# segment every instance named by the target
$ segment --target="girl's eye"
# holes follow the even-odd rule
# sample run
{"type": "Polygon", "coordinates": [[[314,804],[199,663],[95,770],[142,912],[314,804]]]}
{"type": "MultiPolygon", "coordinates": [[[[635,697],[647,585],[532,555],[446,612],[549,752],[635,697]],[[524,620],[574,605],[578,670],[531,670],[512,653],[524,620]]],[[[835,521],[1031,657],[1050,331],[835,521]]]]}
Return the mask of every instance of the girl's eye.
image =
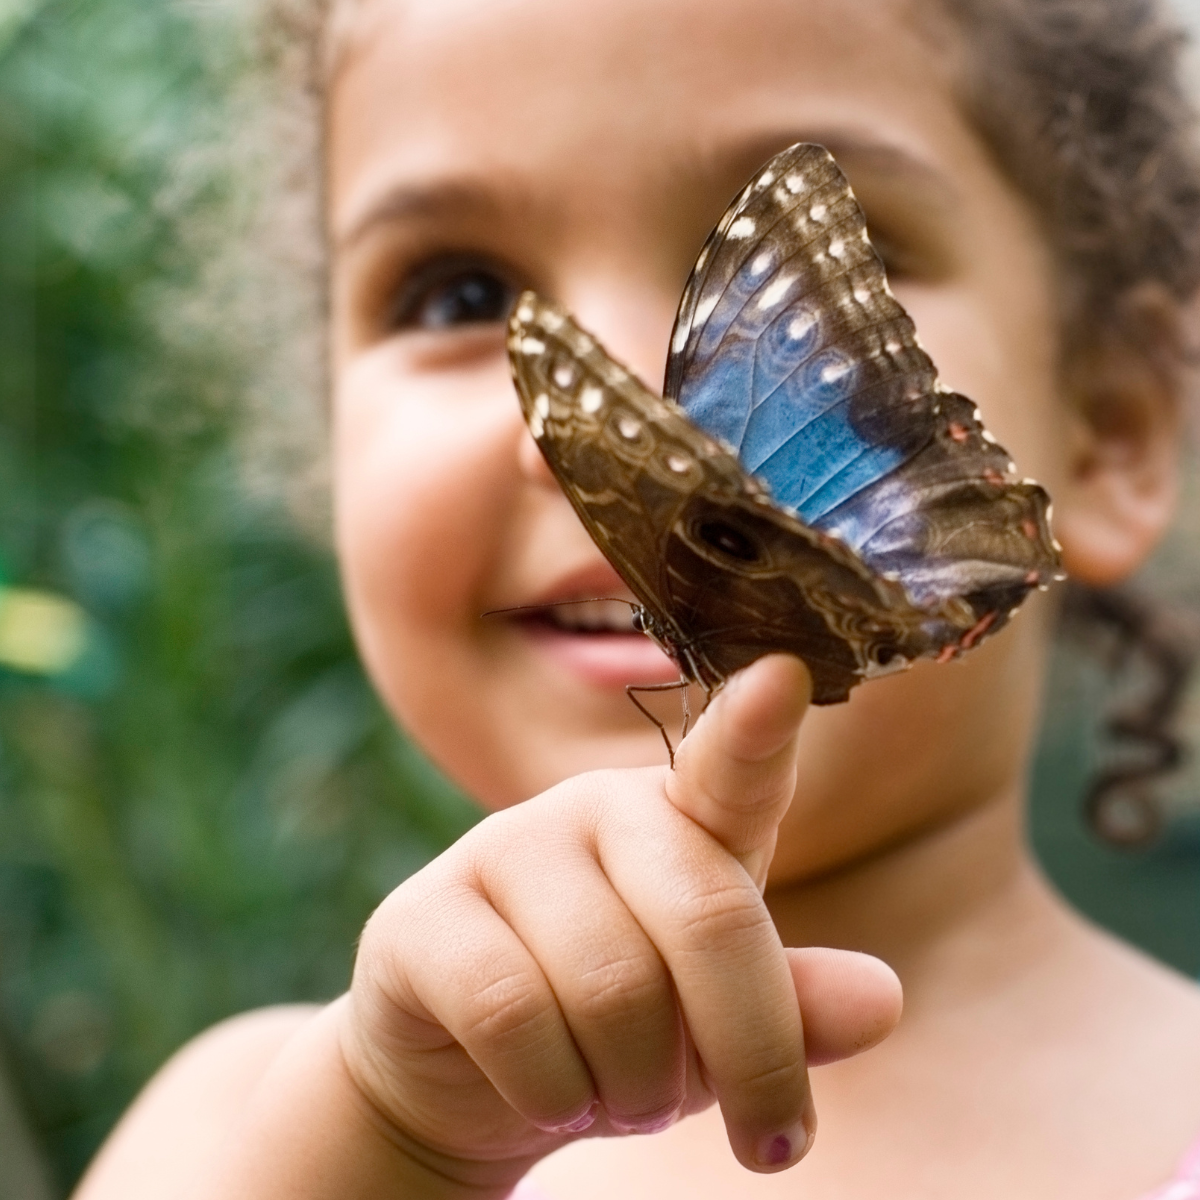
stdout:
{"type": "Polygon", "coordinates": [[[517,288],[495,268],[480,263],[442,262],[418,271],[407,281],[394,305],[388,325],[392,331],[441,331],[464,325],[500,322],[506,319],[517,294],[517,288]]]}

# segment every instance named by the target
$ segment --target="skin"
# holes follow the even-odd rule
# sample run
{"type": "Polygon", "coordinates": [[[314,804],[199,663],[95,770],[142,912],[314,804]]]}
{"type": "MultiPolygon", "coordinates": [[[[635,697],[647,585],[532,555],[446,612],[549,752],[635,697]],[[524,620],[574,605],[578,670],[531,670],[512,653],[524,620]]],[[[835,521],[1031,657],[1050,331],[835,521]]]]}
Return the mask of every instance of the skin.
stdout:
{"type": "Polygon", "coordinates": [[[927,665],[859,689],[847,705],[807,712],[807,672],[791,659],[765,659],[719,696],[666,772],[661,740],[622,694],[628,671],[669,679],[670,668],[631,638],[544,637],[518,614],[479,619],[482,612],[621,592],[555,485],[519,417],[497,321],[437,327],[438,304],[469,264],[505,289],[531,285],[560,300],[646,380],[661,379],[674,308],[696,251],[735,190],[768,155],[799,139],[828,143],[852,179],[903,300],[948,384],[972,396],[1019,465],[1051,490],[1066,566],[1083,582],[1112,583],[1136,569],[1163,530],[1173,506],[1176,399],[1170,379],[1110,343],[1061,362],[1054,262],[1030,207],[1001,173],[953,100],[954,39],[900,0],[638,0],[365,0],[340,14],[329,120],[337,542],[363,660],[388,704],[433,756],[496,814],[385,901],[364,931],[351,993],[324,1009],[258,1013],[204,1035],[151,1085],[86,1179],[79,1196],[502,1196],[529,1168],[555,1196],[961,1196],[1132,1198],[1164,1178],[1200,1124],[1200,1001],[1193,986],[1087,926],[1047,887],[1024,845],[1021,811],[1052,609],[1043,597],[960,666],[927,665]],[[803,1168],[788,1172],[811,1142],[819,1109],[823,1131],[803,1168]]]}

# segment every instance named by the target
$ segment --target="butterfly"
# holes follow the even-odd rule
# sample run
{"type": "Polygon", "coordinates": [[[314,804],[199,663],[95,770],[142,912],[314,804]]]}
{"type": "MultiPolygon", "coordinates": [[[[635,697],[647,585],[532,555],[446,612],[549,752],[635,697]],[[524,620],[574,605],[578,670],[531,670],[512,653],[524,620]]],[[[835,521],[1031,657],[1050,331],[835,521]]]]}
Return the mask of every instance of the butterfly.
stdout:
{"type": "Polygon", "coordinates": [[[968,398],[943,387],[910,318],[888,287],[884,265],[869,241],[864,214],[831,154],[821,146],[798,143],[769,161],[734,200],[702,249],[682,296],[670,345],[664,393],[660,398],[615,359],[559,305],[526,291],[514,304],[507,349],[525,419],[550,468],[594,541],[636,596],[635,622],[677,665],[683,679],[713,694],[732,674],[772,651],[793,653],[809,666],[816,705],[843,702],[858,683],[904,669],[922,657],[948,662],[1003,628],[1027,595],[1061,577],[1045,489],[1021,477],[968,398]]]}

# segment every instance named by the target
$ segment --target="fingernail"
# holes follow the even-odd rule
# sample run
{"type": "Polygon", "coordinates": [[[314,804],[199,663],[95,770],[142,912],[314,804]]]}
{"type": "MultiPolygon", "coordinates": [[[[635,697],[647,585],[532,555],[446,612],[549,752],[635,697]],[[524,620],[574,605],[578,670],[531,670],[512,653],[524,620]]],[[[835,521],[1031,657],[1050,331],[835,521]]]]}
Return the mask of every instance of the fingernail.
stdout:
{"type": "Polygon", "coordinates": [[[803,1123],[798,1123],[789,1130],[766,1138],[760,1145],[757,1157],[760,1165],[767,1167],[777,1167],[798,1161],[808,1152],[812,1139],[812,1135],[803,1123]]]}
{"type": "Polygon", "coordinates": [[[599,1111],[599,1100],[593,1100],[582,1115],[570,1121],[559,1124],[546,1124],[538,1126],[545,1132],[556,1134],[572,1134],[584,1132],[594,1124],[599,1111]]]}
{"type": "Polygon", "coordinates": [[[682,1106],[676,1106],[663,1113],[654,1114],[628,1121],[609,1115],[609,1122],[616,1131],[623,1134],[646,1135],[660,1133],[671,1127],[679,1118],[682,1106]]]}

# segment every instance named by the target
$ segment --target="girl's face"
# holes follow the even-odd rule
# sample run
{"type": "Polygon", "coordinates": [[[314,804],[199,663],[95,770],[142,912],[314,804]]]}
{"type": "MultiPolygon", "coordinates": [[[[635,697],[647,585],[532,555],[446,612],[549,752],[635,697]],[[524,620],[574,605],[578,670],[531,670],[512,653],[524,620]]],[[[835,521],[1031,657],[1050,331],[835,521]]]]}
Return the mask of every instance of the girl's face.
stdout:
{"type": "MultiPolygon", "coordinates": [[[[953,100],[954,37],[901,0],[363,0],[340,11],[330,125],[330,214],[334,256],[336,530],[352,614],[366,664],[394,713],[451,775],[492,808],[514,803],[587,768],[665,762],[661,736],[628,702],[623,685],[674,679],[673,667],[639,634],[571,628],[612,615],[570,605],[541,615],[481,616],[489,610],[626,594],[547,472],[521,418],[504,350],[504,318],[515,291],[527,285],[559,300],[648,382],[661,380],[675,306],[696,253],[736,189],[771,154],[800,139],[829,145],[852,180],[894,282],[946,384],[973,397],[1022,470],[1054,489],[1066,469],[1056,379],[1056,324],[1050,257],[1028,207],[1002,175],[953,100]]],[[[810,712],[796,798],[780,841],[776,877],[815,873],[1019,786],[1035,710],[1046,613],[1037,600],[1003,633],[960,665],[929,665],[858,689],[849,704],[810,712]]]]}

